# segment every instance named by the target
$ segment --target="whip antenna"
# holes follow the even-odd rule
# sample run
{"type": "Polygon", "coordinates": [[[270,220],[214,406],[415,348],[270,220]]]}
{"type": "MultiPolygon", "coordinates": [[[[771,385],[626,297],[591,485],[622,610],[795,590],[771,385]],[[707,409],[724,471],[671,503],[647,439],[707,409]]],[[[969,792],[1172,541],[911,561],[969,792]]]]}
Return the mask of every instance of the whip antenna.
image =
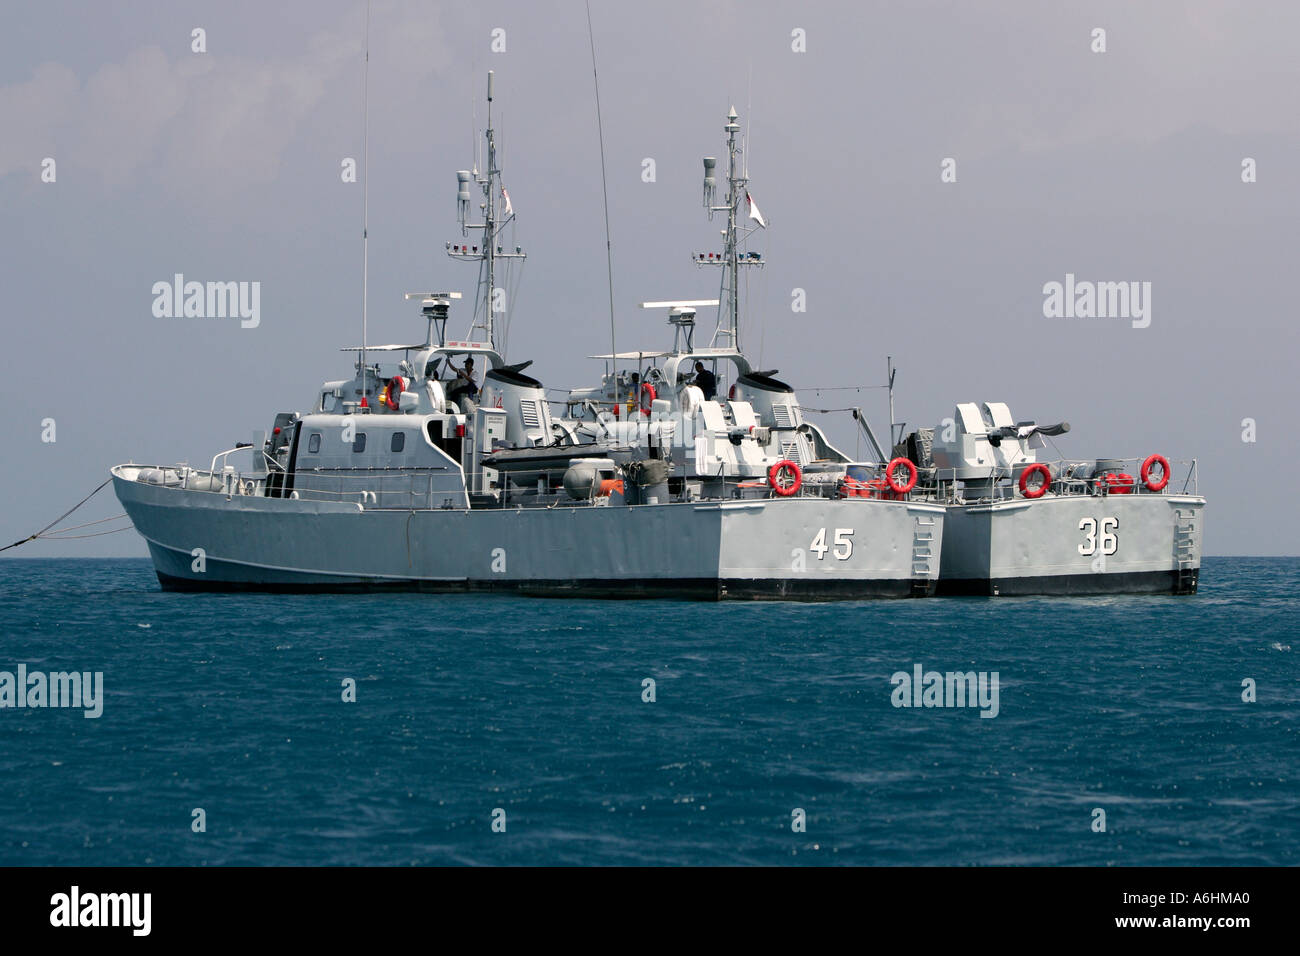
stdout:
{"type": "Polygon", "coordinates": [[[368,406],[368,390],[366,368],[366,353],[368,322],[368,158],[368,79],[370,0],[366,0],[365,51],[363,74],[363,167],[364,171],[363,190],[363,284],[362,333],[360,357],[360,372],[362,388],[362,406],[368,406]]]}
{"type": "Polygon", "coordinates": [[[605,226],[607,245],[607,272],[609,296],[612,374],[614,387],[615,410],[619,404],[621,397],[619,392],[617,362],[617,351],[615,343],[615,319],[612,271],[612,244],[610,236],[610,226],[605,155],[595,51],[589,0],[587,0],[586,9],[593,68],[593,78],[600,147],[605,226]]]}

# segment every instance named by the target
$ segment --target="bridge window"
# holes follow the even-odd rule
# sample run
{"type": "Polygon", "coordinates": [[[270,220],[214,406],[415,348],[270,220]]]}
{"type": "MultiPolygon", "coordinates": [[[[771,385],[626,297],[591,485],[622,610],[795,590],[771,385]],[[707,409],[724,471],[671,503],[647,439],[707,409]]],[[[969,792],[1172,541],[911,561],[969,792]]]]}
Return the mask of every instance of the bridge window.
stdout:
{"type": "Polygon", "coordinates": [[[352,447],[352,452],[357,453],[364,452],[366,445],[366,433],[356,433],[352,447]]]}
{"type": "Polygon", "coordinates": [[[399,453],[404,450],[405,438],[405,431],[395,431],[391,437],[390,450],[394,453],[399,453]]]}
{"type": "Polygon", "coordinates": [[[312,433],[309,438],[308,449],[309,452],[314,454],[319,452],[321,444],[321,433],[312,433]]]}

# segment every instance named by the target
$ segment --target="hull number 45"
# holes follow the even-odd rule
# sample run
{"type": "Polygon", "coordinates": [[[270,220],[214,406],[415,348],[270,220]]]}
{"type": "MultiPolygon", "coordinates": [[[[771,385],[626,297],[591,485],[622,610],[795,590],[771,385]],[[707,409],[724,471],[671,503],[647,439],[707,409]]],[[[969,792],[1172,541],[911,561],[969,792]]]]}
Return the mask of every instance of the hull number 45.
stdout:
{"type": "Polygon", "coordinates": [[[1096,554],[1111,555],[1117,553],[1119,521],[1118,517],[1104,517],[1100,519],[1085,517],[1079,523],[1079,530],[1084,532],[1085,540],[1077,546],[1079,554],[1087,556],[1096,554]]]}
{"type": "Polygon", "coordinates": [[[835,558],[839,560],[848,560],[852,554],[853,548],[852,536],[855,530],[846,528],[834,528],[834,537],[831,546],[827,542],[827,528],[820,528],[808,549],[820,560],[824,559],[828,551],[832,552],[835,558]]]}

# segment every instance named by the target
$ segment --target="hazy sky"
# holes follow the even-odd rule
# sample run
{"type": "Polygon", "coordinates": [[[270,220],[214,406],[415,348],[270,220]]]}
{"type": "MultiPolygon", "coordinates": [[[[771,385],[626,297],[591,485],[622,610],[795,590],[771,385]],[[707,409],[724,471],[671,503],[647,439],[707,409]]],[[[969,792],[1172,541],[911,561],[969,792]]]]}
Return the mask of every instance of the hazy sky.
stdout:
{"type": "MultiPolygon", "coordinates": [[[[1297,554],[1300,508],[1282,484],[1296,475],[1295,414],[1300,401],[1294,280],[1300,203],[1300,6],[1293,3],[592,2],[609,179],[619,349],[670,345],[663,316],[635,308],[640,299],[713,297],[718,273],[693,267],[688,254],[717,247],[717,229],[700,208],[701,156],[723,154],[723,117],[734,102],[749,133],[750,189],[772,226],[756,239],[771,264],[752,276],[743,336],[756,364],[778,368],[813,407],[863,404],[880,432],[888,415],[881,391],[814,393],[813,387],[881,383],[888,354],[899,367],[897,413],[912,425],[933,425],[961,401],[1008,401],[1015,418],[1073,423],[1059,447],[1070,457],[1196,456],[1208,504],[1207,554],[1297,554]],[[1151,321],[1044,318],[1043,286],[1070,273],[1080,280],[1151,282],[1151,321]],[[941,183],[941,162],[956,159],[957,182],[941,183]],[[792,289],[806,290],[807,312],[791,312],[792,289]],[[1243,159],[1255,159],[1258,182],[1242,182],[1243,159]],[[1106,30],[1106,53],[1092,52],[1094,28],[1106,30]],[[1257,442],[1242,442],[1245,418],[1257,421],[1257,442]],[[643,159],[655,159],[656,181],[642,181],[643,159]],[[806,53],[792,50],[794,30],[804,30],[806,53]]],[[[36,530],[94,487],[117,461],[198,462],[269,425],[276,411],[307,408],[320,381],[350,374],[340,348],[360,335],[362,186],[341,182],[341,160],[361,156],[363,1],[306,3],[11,3],[0,16],[0,247],[4,344],[0,536],[6,543],[36,530]],[[151,286],[179,272],[195,280],[261,282],[261,325],[244,330],[237,320],[155,318],[151,286]],[[205,30],[207,53],[191,52],[193,29],[205,30]],[[56,442],[42,442],[43,419],[56,420],[56,442]],[[41,181],[45,158],[55,159],[55,182],[41,181]]],[[[593,385],[609,336],[600,164],[585,8],[581,2],[439,4],[380,0],[372,8],[370,77],[370,329],[372,342],[421,340],[424,324],[401,293],[434,288],[475,289],[475,269],[446,259],[443,242],[457,239],[454,172],[473,162],[473,102],[482,110],[485,71],[494,69],[505,177],[529,257],[514,306],[508,353],[553,386],[593,385]],[[490,50],[496,28],[505,31],[505,53],[490,50]]],[[[145,554],[131,533],[75,542],[33,542],[8,556],[145,554]]],[[[851,451],[855,441],[846,416],[830,416],[828,430],[851,451]]],[[[106,488],[89,519],[119,511],[106,488]]]]}

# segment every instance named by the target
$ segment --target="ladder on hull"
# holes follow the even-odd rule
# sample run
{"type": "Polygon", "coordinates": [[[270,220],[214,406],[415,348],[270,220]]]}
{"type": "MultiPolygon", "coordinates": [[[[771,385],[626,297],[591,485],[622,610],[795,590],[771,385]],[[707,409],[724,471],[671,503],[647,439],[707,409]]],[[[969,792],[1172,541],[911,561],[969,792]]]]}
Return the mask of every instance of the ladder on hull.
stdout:
{"type": "Polygon", "coordinates": [[[912,549],[911,592],[913,596],[924,596],[928,594],[934,582],[932,563],[934,559],[934,527],[936,523],[932,516],[916,515],[912,549]]]}
{"type": "Polygon", "coordinates": [[[1174,594],[1195,594],[1198,584],[1199,562],[1197,551],[1197,515],[1194,509],[1176,508],[1175,513],[1174,554],[1175,566],[1174,594]]]}

